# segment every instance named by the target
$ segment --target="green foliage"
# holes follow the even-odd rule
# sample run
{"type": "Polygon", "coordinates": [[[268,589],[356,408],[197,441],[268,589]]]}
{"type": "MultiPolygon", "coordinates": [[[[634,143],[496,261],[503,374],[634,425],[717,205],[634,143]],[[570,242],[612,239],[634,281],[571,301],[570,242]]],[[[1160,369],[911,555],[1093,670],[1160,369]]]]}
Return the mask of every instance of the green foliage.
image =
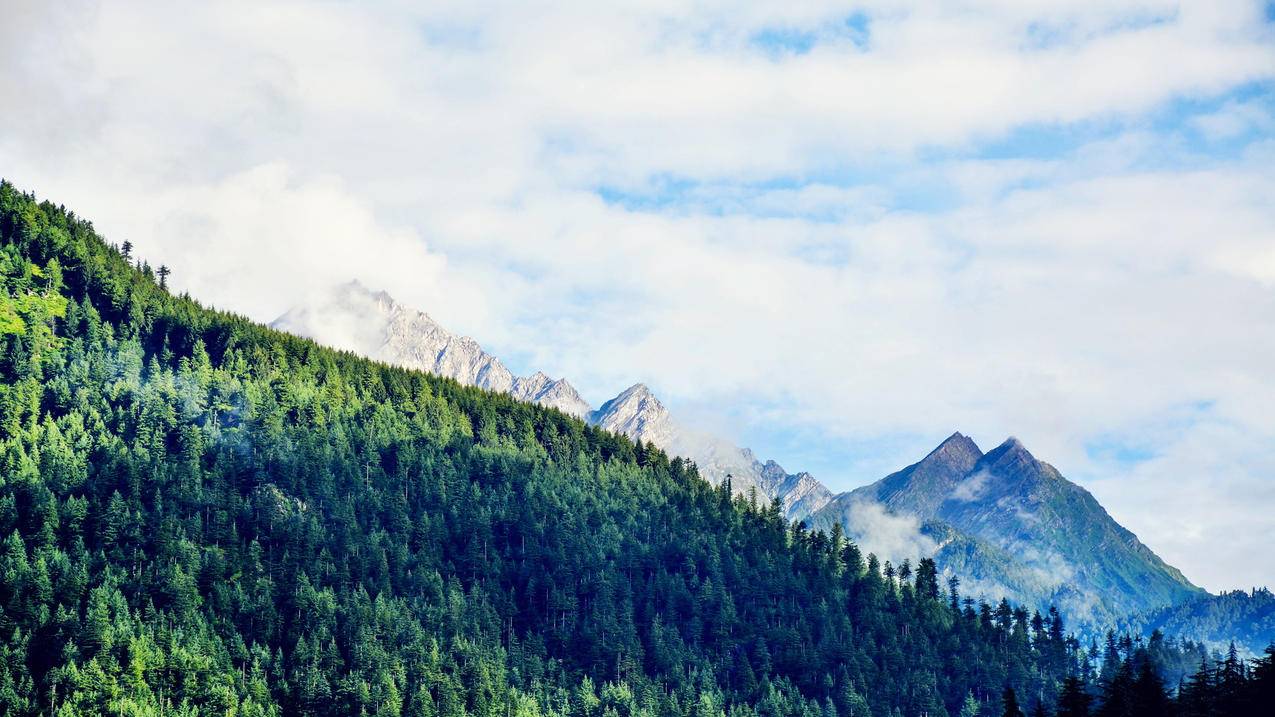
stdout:
{"type": "Polygon", "coordinates": [[[0,616],[0,713],[75,715],[571,715],[580,717],[830,715],[858,717],[990,713],[1004,687],[1051,701],[1065,676],[1093,670],[1093,655],[1063,633],[1061,617],[974,604],[940,592],[932,561],[896,573],[843,538],[784,523],[777,505],[758,505],[700,480],[693,465],[547,409],[317,346],[167,293],[146,264],[136,265],[72,214],[0,184],[0,616]]]}

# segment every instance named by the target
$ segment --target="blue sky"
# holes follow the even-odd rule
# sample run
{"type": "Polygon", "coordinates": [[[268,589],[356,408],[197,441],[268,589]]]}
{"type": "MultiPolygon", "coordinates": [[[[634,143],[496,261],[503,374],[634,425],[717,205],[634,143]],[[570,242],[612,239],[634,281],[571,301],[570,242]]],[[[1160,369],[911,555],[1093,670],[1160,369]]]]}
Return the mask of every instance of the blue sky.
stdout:
{"type": "Polygon", "coordinates": [[[266,321],[328,285],[355,277],[428,311],[445,325],[475,337],[515,368],[568,376],[595,405],[637,380],[649,384],[681,417],[844,490],[911,463],[956,429],[990,448],[1011,434],[1094,492],[1112,514],[1191,578],[1212,589],[1275,582],[1275,413],[1275,44],[1269,2],[814,2],[775,5],[720,2],[607,4],[321,3],[18,5],[0,29],[0,174],[76,210],[108,235],[175,269],[171,283],[213,303],[266,321]]]}

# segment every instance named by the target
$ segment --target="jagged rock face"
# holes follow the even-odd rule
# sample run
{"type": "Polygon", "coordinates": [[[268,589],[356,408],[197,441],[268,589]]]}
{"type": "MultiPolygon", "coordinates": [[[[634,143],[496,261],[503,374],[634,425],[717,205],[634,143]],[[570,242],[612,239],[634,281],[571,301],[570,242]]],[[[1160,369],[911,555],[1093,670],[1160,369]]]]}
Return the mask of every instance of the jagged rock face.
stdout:
{"type": "Polygon", "coordinates": [[[781,499],[785,514],[792,519],[803,519],[816,513],[828,504],[832,497],[832,493],[809,473],[803,472],[793,475],[786,475],[775,492],[781,499]]]}
{"type": "Polygon", "coordinates": [[[524,378],[515,378],[510,394],[519,399],[559,409],[565,413],[583,418],[591,412],[591,406],[581,398],[573,386],[564,379],[552,379],[541,372],[537,372],[531,376],[524,378]]]}
{"type": "Polygon", "coordinates": [[[688,430],[678,430],[672,443],[667,449],[671,452],[690,457],[694,460],[701,475],[711,481],[719,484],[729,477],[733,492],[745,496],[755,492],[758,500],[764,503],[776,497],[783,498],[779,491],[781,481],[769,479],[762,471],[763,466],[750,449],[740,447],[722,438],[688,430]]]}
{"type": "Polygon", "coordinates": [[[654,444],[662,448],[669,446],[673,438],[674,430],[671,417],[666,409],[644,384],[639,383],[632,386],[604,404],[589,416],[590,421],[601,428],[628,436],[632,439],[654,444]]]}
{"type": "Polygon", "coordinates": [[[553,380],[541,373],[524,378],[514,376],[498,359],[485,351],[473,338],[451,334],[426,314],[398,303],[385,292],[373,292],[355,280],[341,285],[313,305],[290,310],[271,323],[272,327],[311,338],[319,342],[400,366],[422,370],[485,389],[509,393],[517,398],[550,406],[579,417],[585,416],[590,408],[566,380],[553,380]]]}
{"type": "MultiPolygon", "coordinates": [[[[729,478],[734,493],[746,495],[755,490],[759,499],[765,501],[778,496],[783,504],[791,503],[786,494],[780,492],[782,481],[788,477],[784,474],[777,479],[763,474],[763,466],[750,451],[721,438],[691,430],[678,424],[663,405],[644,384],[636,384],[604,404],[589,416],[589,420],[600,427],[652,444],[671,454],[688,457],[695,462],[702,477],[718,484],[729,478]]],[[[813,489],[803,486],[808,491],[813,489]]]]}

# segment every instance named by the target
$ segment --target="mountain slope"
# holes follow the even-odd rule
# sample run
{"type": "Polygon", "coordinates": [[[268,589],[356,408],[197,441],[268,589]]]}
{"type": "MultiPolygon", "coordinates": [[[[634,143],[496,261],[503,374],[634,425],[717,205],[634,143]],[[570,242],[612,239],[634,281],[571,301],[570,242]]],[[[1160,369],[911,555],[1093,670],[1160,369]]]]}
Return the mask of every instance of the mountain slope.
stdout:
{"type": "MultiPolygon", "coordinates": [[[[374,362],[211,310],[159,288],[148,265],[134,265],[80,219],[0,183],[0,649],[0,715],[276,715],[643,715],[954,714],[970,698],[990,702],[1005,686],[1052,701],[1066,666],[1082,658],[1074,644],[1047,635],[1030,645],[1021,624],[986,622],[946,605],[928,560],[906,579],[887,576],[852,545],[789,525],[777,511],[737,499],[701,479],[687,463],[564,414],[440,377],[374,362]]],[[[495,380],[494,362],[450,364],[495,380]]]]}
{"type": "Polygon", "coordinates": [[[1014,437],[984,455],[972,441],[957,432],[919,462],[872,484],[836,498],[815,517],[818,526],[841,522],[852,536],[861,531],[855,509],[865,503],[880,505],[892,515],[916,519],[921,534],[932,541],[932,554],[941,568],[966,580],[967,587],[986,595],[1007,594],[1040,607],[1055,603],[1070,619],[1105,626],[1126,615],[1178,603],[1205,595],[1176,569],[1168,565],[1111,517],[1089,492],[1065,479],[1054,467],[1038,460],[1014,437]]]}
{"type": "Polygon", "coordinates": [[[1040,571],[1044,580],[1059,586],[1053,597],[1074,617],[1084,617],[1092,599],[1098,600],[1092,616],[1118,616],[1131,611],[1169,605],[1204,594],[1176,569],[1166,564],[1129,531],[1118,524],[1088,491],[1065,479],[1053,466],[1037,460],[1013,437],[981,459],[937,511],[938,518],[1021,557],[1030,566],[1040,571]]]}

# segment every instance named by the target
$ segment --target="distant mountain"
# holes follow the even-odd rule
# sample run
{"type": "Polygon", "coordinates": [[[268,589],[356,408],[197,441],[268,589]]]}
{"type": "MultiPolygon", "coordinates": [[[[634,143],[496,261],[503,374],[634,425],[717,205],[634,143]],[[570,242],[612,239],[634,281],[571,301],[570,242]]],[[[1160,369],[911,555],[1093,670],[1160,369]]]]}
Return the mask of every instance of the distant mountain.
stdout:
{"type": "Polygon", "coordinates": [[[832,493],[807,473],[789,474],[774,461],[762,462],[749,451],[717,436],[696,432],[677,422],[646,384],[636,383],[594,410],[565,379],[552,379],[539,372],[527,377],[516,376],[472,338],[450,333],[427,314],[400,303],[383,291],[373,291],[356,280],[337,286],[306,305],[295,307],[273,321],[271,327],[392,364],[422,370],[482,388],[507,393],[516,398],[552,407],[612,431],[694,460],[704,478],[719,483],[729,477],[734,490],[743,495],[755,490],[759,500],[779,499],[787,517],[799,520],[824,506],[832,493]]]}
{"type": "Polygon", "coordinates": [[[838,496],[812,518],[818,526],[841,522],[852,535],[865,529],[855,523],[863,504],[877,504],[891,515],[917,520],[920,534],[933,541],[933,555],[941,568],[968,580],[967,588],[990,595],[1007,594],[1039,607],[1054,603],[1073,620],[1102,625],[1128,614],[1176,604],[1207,595],[1110,517],[1089,492],[1065,479],[1054,467],[1035,458],[1017,439],[1011,438],[986,455],[968,438],[957,432],[921,461],[872,484],[838,496]]]}
{"type": "Polygon", "coordinates": [[[639,383],[628,388],[588,415],[589,421],[602,428],[628,436],[633,439],[665,446],[673,441],[676,430],[669,412],[644,384],[639,383]]]}
{"type": "Polygon", "coordinates": [[[585,417],[592,409],[564,379],[552,379],[540,372],[527,377],[514,376],[498,359],[485,351],[473,338],[451,334],[425,313],[400,304],[384,291],[372,291],[356,280],[334,287],[312,304],[291,309],[271,323],[271,327],[317,340],[321,343],[396,365],[422,370],[485,389],[508,393],[517,398],[555,408],[577,417],[585,417]]]}

